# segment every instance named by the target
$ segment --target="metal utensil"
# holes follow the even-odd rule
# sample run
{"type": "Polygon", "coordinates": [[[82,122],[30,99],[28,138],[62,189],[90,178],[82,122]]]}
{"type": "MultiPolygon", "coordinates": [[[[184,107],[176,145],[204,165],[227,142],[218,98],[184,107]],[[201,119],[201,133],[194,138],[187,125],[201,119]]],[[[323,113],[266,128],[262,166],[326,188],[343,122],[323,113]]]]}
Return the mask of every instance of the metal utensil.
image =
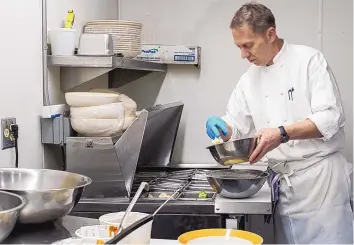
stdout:
{"type": "Polygon", "coordinates": [[[265,174],[269,174],[269,170],[271,170],[267,168],[267,169],[261,172],[256,176],[259,177],[260,177],[265,174]]]}
{"type": "Polygon", "coordinates": [[[269,175],[266,171],[264,174],[261,170],[241,169],[233,169],[231,170],[219,170],[211,171],[207,174],[207,178],[211,187],[219,194],[224,197],[229,198],[247,198],[254,195],[261,189],[269,175]],[[262,173],[262,175],[259,174],[262,173]]]}
{"type": "Polygon", "coordinates": [[[20,195],[27,201],[25,206],[21,210],[19,216],[19,223],[42,223],[59,219],[70,213],[80,199],[85,187],[91,183],[91,179],[85,176],[73,173],[63,171],[43,169],[2,168],[0,170],[0,190],[11,192],[20,195]]]}
{"type": "Polygon", "coordinates": [[[182,189],[183,188],[179,188],[179,189],[175,191],[173,195],[168,198],[164,203],[160,205],[158,209],[152,214],[151,214],[136,222],[132,224],[128,227],[124,229],[120,232],[113,238],[105,243],[106,244],[116,244],[130,234],[137,229],[153,220],[155,215],[161,210],[164,205],[168,203],[171,199],[175,198],[180,192],[182,189]]]}
{"type": "Polygon", "coordinates": [[[25,206],[26,202],[24,198],[16,194],[2,191],[0,191],[0,243],[3,241],[9,236],[13,229],[18,219],[19,214],[21,209],[25,206]]]}
{"type": "Polygon", "coordinates": [[[220,165],[225,166],[230,166],[241,163],[248,162],[250,156],[256,147],[258,142],[259,138],[246,138],[232,141],[228,141],[223,143],[212,145],[207,147],[213,157],[220,165]]]}
{"type": "MultiPolygon", "coordinates": [[[[268,168],[259,174],[258,177],[259,177],[267,173],[270,175],[270,170],[272,169],[268,167],[268,168]]],[[[283,161],[280,161],[282,162],[279,162],[274,165],[272,165],[272,167],[273,169],[280,165],[280,164],[284,164],[287,162],[283,161]]]]}
{"type": "Polygon", "coordinates": [[[144,190],[148,190],[148,183],[144,182],[142,182],[139,187],[133,198],[124,214],[122,219],[119,225],[118,226],[118,231],[120,230],[123,225],[123,221],[124,222],[126,217],[128,217],[132,209],[136,203],[140,196],[144,190]]]}

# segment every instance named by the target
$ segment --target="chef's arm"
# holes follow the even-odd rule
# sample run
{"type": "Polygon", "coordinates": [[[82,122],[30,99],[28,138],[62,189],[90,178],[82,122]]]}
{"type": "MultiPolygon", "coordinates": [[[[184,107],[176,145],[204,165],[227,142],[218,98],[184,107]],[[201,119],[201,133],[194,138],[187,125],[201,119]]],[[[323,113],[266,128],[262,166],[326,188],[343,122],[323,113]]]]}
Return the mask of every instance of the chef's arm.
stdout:
{"type": "MultiPolygon", "coordinates": [[[[308,68],[308,88],[309,86],[311,112],[305,120],[289,125],[284,126],[285,130],[289,136],[290,140],[297,140],[315,138],[319,138],[325,141],[330,139],[345,125],[345,119],[341,100],[338,87],[332,72],[322,54],[319,52],[311,57],[308,68]]],[[[259,131],[256,135],[261,137],[260,141],[256,148],[251,155],[249,160],[251,164],[257,162],[268,152],[278,147],[281,140],[281,134],[279,128],[270,128],[259,131]]]]}
{"type": "Polygon", "coordinates": [[[296,123],[285,128],[291,139],[299,139],[320,138],[324,140],[329,140],[344,126],[345,122],[344,112],[340,95],[339,89],[334,76],[322,53],[319,52],[313,56],[310,61],[308,71],[311,100],[310,100],[312,112],[305,121],[296,123]]]}
{"type": "Polygon", "coordinates": [[[303,120],[305,121],[295,123],[291,125],[285,126],[284,127],[288,135],[290,140],[298,140],[307,139],[318,138],[322,138],[323,136],[316,126],[310,119],[303,120]]]}
{"type": "Polygon", "coordinates": [[[228,131],[227,135],[220,134],[224,141],[232,140],[240,138],[247,137],[255,133],[255,128],[252,117],[249,110],[245,97],[242,86],[247,81],[244,74],[240,79],[232,93],[228,102],[226,109],[226,115],[221,118],[226,122],[228,131]]]}
{"type": "Polygon", "coordinates": [[[322,53],[317,53],[311,61],[314,72],[310,80],[312,87],[311,104],[312,114],[308,117],[316,126],[321,133],[323,140],[330,140],[345,124],[345,117],[339,89],[335,78],[322,53]]]}

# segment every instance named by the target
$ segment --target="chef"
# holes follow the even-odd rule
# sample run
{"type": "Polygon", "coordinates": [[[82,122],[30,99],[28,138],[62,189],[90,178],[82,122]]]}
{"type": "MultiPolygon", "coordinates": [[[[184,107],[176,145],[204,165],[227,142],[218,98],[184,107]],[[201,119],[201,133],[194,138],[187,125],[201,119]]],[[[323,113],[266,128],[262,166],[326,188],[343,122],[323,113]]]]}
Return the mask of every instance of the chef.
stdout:
{"type": "Polygon", "coordinates": [[[212,139],[221,137],[224,141],[255,136],[260,138],[259,144],[250,157],[250,164],[255,163],[262,159],[267,161],[272,173],[273,200],[277,202],[274,219],[277,243],[290,244],[300,243],[305,244],[321,243],[326,244],[353,244],[353,235],[350,179],[351,167],[341,152],[345,144],[344,131],[345,119],[339,90],[333,73],[323,54],[318,50],[302,45],[293,45],[278,37],[276,29],[275,19],[270,9],[261,4],[249,3],[244,5],[235,13],[230,26],[235,45],[240,49],[242,58],[247,60],[252,64],[240,78],[228,102],[225,116],[221,117],[212,116],[208,119],[206,125],[208,136],[212,139]]]}

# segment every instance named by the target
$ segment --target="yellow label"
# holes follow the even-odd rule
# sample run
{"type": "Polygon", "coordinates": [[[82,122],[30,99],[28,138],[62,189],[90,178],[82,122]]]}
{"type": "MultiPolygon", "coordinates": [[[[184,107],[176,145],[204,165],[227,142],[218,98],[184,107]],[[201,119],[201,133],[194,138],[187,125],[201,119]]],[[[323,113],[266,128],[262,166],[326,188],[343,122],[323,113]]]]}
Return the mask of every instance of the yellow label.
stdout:
{"type": "Polygon", "coordinates": [[[73,10],[69,10],[67,15],[66,17],[65,24],[65,28],[72,28],[72,27],[74,23],[75,15],[73,10]]]}

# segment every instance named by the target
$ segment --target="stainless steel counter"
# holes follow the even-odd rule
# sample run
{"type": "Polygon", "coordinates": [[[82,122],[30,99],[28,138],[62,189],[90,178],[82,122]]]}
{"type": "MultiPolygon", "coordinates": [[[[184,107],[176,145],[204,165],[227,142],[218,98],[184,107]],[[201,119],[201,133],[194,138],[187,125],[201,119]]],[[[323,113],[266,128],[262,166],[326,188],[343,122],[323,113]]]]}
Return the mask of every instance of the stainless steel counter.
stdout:
{"type": "MultiPolygon", "coordinates": [[[[267,183],[265,183],[261,190],[253,196],[245,199],[230,199],[219,196],[216,197],[214,202],[172,202],[168,203],[159,213],[173,213],[178,214],[182,213],[197,214],[214,214],[212,213],[221,214],[271,214],[272,203],[271,198],[271,190],[267,183]]],[[[76,208],[75,206],[74,212],[111,212],[124,211],[129,204],[129,199],[85,199],[80,201],[76,208]]],[[[159,202],[142,202],[135,205],[134,210],[138,212],[145,212],[150,213],[157,209],[161,203],[159,202]]]]}
{"type": "MultiPolygon", "coordinates": [[[[85,218],[72,216],[66,216],[61,220],[56,222],[39,225],[17,225],[13,232],[11,234],[2,244],[50,244],[56,241],[64,239],[71,237],[76,237],[75,231],[81,227],[87,225],[94,225],[99,224],[99,221],[96,219],[85,218]]],[[[170,240],[166,240],[152,239],[151,244],[155,245],[178,244],[177,241],[170,240]]]]}
{"type": "MultiPolygon", "coordinates": [[[[181,234],[190,230],[208,228],[233,228],[234,224],[231,227],[229,222],[237,224],[237,229],[245,229],[251,231],[257,231],[251,227],[258,223],[256,230],[261,229],[267,232],[272,229],[268,228],[260,227],[264,222],[264,215],[271,214],[271,190],[266,182],[262,189],[256,194],[250,198],[244,199],[228,199],[213,195],[213,197],[206,200],[183,200],[186,198],[179,198],[171,201],[163,207],[155,218],[152,230],[152,237],[160,239],[175,239],[181,234]],[[235,222],[231,221],[237,218],[235,222]]],[[[72,215],[97,219],[102,215],[107,213],[114,212],[125,211],[130,201],[128,198],[97,198],[95,199],[81,199],[71,214],[72,215]]],[[[164,200],[144,197],[137,202],[134,208],[134,212],[152,213],[161,205],[164,200]]],[[[158,194],[152,189],[156,188],[159,189],[159,181],[166,182],[165,180],[173,181],[173,178],[183,180],[185,176],[179,175],[175,172],[170,173],[168,178],[161,178],[157,181],[151,182],[152,192],[153,195],[158,194]]],[[[184,190],[188,193],[189,189],[198,187],[199,184],[195,182],[195,186],[190,185],[195,181],[199,182],[204,182],[200,178],[201,176],[192,175],[186,183],[184,190]]],[[[240,164],[234,168],[250,168],[249,164],[240,164]]],[[[267,166],[250,166],[252,168],[264,170],[267,166]]],[[[164,186],[162,191],[168,193],[170,186],[164,186]]],[[[143,176],[147,177],[147,175],[141,173],[136,176],[135,180],[143,176]]],[[[206,189],[209,185],[202,185],[201,191],[206,189]]],[[[133,186],[138,186],[140,182],[136,181],[133,186]]],[[[268,241],[273,241],[269,238],[268,241]]],[[[264,225],[270,227],[271,225],[264,225]]]]}
{"type": "Polygon", "coordinates": [[[32,224],[28,225],[24,225],[18,224],[10,235],[2,244],[50,244],[56,241],[75,236],[75,231],[79,228],[86,225],[91,225],[98,224],[98,220],[79,217],[67,216],[61,220],[56,222],[52,222],[43,224],[34,225],[32,224]]]}
{"type": "MultiPolygon", "coordinates": [[[[260,191],[253,196],[249,198],[243,199],[230,199],[224,198],[218,195],[215,200],[215,213],[222,214],[243,214],[247,215],[248,214],[267,215],[272,213],[272,206],[271,189],[267,182],[266,182],[260,191]]],[[[242,164],[233,165],[232,169],[254,169],[264,171],[267,169],[267,164],[263,163],[259,163],[254,165],[249,165],[247,162],[242,164]]]]}
{"type": "Polygon", "coordinates": [[[249,198],[243,199],[230,199],[222,197],[218,195],[215,200],[215,213],[222,214],[271,214],[272,209],[271,190],[267,183],[265,183],[261,190],[253,196],[249,198]]]}

